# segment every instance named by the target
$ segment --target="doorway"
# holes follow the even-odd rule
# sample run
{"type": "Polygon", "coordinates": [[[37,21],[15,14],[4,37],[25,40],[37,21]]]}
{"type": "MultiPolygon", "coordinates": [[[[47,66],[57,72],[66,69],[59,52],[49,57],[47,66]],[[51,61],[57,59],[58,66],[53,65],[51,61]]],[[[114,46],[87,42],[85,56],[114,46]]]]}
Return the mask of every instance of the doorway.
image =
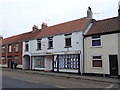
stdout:
{"type": "Polygon", "coordinates": [[[30,56],[29,55],[25,55],[23,58],[23,69],[28,69],[29,71],[30,67],[30,56]]]}
{"type": "Polygon", "coordinates": [[[12,56],[9,56],[7,57],[8,61],[8,68],[12,68],[11,67],[12,56]]]}
{"type": "Polygon", "coordinates": [[[109,55],[110,68],[110,75],[113,76],[118,76],[118,60],[117,55],[109,55]]]}

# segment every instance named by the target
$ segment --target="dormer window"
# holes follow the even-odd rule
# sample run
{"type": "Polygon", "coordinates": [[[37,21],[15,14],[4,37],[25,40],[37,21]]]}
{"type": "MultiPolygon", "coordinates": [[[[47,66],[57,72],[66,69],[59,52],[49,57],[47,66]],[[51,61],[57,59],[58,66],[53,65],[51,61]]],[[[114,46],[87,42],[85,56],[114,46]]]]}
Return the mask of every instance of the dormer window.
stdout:
{"type": "Polygon", "coordinates": [[[71,33],[69,34],[65,34],[65,48],[71,47],[71,33]]]}
{"type": "Polygon", "coordinates": [[[48,49],[53,49],[53,37],[48,37],[48,49]]]}
{"type": "Polygon", "coordinates": [[[29,41],[25,41],[25,51],[29,51],[29,41]]]}

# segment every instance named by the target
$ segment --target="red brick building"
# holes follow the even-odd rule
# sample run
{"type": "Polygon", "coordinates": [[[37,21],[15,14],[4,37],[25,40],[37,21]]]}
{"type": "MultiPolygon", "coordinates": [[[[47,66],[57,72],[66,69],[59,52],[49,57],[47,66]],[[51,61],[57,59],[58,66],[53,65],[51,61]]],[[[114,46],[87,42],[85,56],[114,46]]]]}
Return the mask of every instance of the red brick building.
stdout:
{"type": "Polygon", "coordinates": [[[33,29],[31,32],[29,32],[18,35],[10,37],[3,39],[2,44],[2,56],[1,63],[3,67],[7,67],[10,68],[11,66],[11,62],[13,59],[14,63],[16,63],[19,65],[16,67],[21,68],[22,68],[22,49],[23,41],[25,41],[32,38],[37,34],[38,34],[39,30],[40,31],[34,24],[33,29]]]}

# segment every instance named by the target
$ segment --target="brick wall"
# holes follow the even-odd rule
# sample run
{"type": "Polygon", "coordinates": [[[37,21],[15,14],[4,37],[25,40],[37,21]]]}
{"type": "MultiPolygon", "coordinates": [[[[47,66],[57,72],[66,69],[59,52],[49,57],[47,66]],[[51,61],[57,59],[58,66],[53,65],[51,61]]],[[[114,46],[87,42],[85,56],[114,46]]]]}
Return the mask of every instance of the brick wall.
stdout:
{"type": "Polygon", "coordinates": [[[18,56],[18,64],[22,64],[22,42],[17,43],[19,44],[19,47],[18,52],[15,52],[15,43],[10,45],[12,45],[12,52],[8,52],[8,45],[10,44],[5,45],[5,53],[2,53],[2,55],[5,59],[4,64],[8,64],[8,57],[12,57],[12,60],[15,60],[15,56],[18,56]]]}

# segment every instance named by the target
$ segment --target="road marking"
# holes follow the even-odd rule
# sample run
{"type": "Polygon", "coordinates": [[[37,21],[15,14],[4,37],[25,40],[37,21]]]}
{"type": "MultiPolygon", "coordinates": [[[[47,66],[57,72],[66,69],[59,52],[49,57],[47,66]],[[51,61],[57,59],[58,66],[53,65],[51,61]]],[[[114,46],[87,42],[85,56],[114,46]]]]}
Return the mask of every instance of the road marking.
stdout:
{"type": "Polygon", "coordinates": [[[106,87],[107,88],[111,88],[115,85],[108,85],[110,86],[106,87]]]}
{"type": "Polygon", "coordinates": [[[66,87],[59,86],[55,86],[58,88],[64,88],[66,87]]]}

